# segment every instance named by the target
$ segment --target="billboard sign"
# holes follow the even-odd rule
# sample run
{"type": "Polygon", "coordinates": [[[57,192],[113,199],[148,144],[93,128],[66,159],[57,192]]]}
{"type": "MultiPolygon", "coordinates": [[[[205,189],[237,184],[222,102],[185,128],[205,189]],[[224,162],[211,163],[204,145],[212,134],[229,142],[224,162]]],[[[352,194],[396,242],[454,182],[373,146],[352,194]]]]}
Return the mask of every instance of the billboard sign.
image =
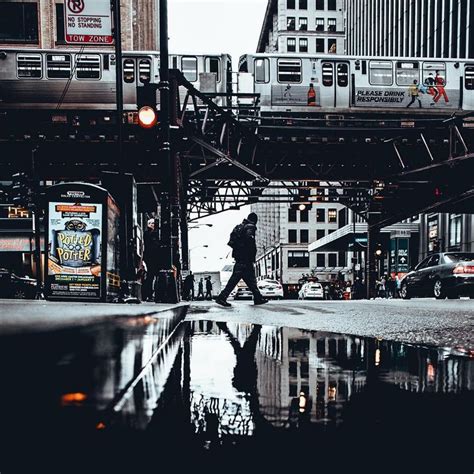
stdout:
{"type": "Polygon", "coordinates": [[[67,43],[78,44],[90,44],[94,45],[101,44],[113,44],[111,9],[111,0],[65,0],[65,5],[64,9],[65,15],[65,39],[67,43]]]}
{"type": "Polygon", "coordinates": [[[80,297],[90,299],[101,299],[101,241],[103,224],[102,217],[102,203],[86,203],[86,204],[56,201],[51,201],[49,205],[48,226],[48,264],[47,273],[50,296],[62,298],[67,297],[80,297]]]}

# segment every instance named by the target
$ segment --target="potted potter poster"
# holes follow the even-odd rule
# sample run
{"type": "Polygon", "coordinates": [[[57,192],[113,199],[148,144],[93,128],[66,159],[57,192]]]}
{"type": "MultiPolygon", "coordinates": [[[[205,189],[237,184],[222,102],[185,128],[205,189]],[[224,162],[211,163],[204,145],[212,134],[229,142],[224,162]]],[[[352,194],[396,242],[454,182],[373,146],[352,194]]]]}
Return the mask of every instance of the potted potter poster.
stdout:
{"type": "Polygon", "coordinates": [[[101,254],[102,204],[96,203],[49,202],[48,267],[47,271],[50,288],[50,297],[62,298],[101,299],[101,254]]]}

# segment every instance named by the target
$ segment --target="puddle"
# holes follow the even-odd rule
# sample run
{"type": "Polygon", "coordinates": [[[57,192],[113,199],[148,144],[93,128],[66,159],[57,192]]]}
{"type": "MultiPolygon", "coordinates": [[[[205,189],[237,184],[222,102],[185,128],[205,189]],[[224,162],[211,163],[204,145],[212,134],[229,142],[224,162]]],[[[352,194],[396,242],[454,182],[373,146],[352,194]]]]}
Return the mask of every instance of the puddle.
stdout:
{"type": "Polygon", "coordinates": [[[473,472],[473,463],[468,434],[474,422],[474,360],[447,349],[429,348],[376,339],[313,331],[246,324],[190,321],[175,328],[168,322],[140,318],[111,327],[101,327],[76,333],[63,333],[50,340],[44,335],[21,341],[5,340],[0,349],[3,390],[0,396],[0,431],[5,441],[0,449],[0,472],[13,472],[26,459],[15,457],[19,445],[38,456],[54,471],[54,461],[65,453],[90,467],[94,453],[109,468],[124,457],[135,464],[140,473],[157,455],[162,463],[173,460],[183,467],[193,468],[195,462],[205,462],[209,469],[224,464],[230,469],[252,456],[276,471],[300,468],[315,470],[326,468],[334,472],[345,472],[363,466],[366,473],[383,462],[385,466],[399,466],[401,472],[459,472],[473,472]]]}

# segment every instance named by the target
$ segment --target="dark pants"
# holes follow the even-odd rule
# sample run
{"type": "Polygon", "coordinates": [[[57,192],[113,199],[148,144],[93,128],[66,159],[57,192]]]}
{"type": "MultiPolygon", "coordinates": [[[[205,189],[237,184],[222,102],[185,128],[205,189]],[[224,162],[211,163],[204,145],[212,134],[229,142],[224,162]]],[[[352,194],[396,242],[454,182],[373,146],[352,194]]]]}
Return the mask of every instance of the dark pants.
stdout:
{"type": "Polygon", "coordinates": [[[259,301],[263,299],[263,298],[258,288],[253,263],[241,263],[237,262],[234,266],[233,272],[226,286],[222,291],[217,299],[226,300],[231,292],[235,287],[242,278],[252,293],[253,293],[254,301],[259,301]]]}
{"type": "Polygon", "coordinates": [[[142,299],[145,301],[153,298],[154,291],[154,287],[155,279],[158,274],[158,270],[154,267],[156,266],[150,264],[148,268],[145,280],[143,284],[142,293],[142,299]]]}

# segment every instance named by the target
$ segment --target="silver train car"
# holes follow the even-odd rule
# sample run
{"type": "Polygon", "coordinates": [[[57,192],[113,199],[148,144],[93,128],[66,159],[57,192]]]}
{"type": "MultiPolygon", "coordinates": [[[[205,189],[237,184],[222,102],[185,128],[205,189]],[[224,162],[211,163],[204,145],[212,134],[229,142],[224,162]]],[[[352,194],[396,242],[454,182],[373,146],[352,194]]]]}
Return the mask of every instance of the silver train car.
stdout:
{"type": "Polygon", "coordinates": [[[356,57],[336,55],[326,55],[259,53],[240,56],[239,64],[239,92],[256,93],[260,94],[261,115],[272,113],[346,113],[362,112],[399,113],[404,109],[410,109],[410,113],[441,113],[474,110],[474,60],[364,57],[356,57]]]}
{"type": "MultiPolygon", "coordinates": [[[[99,110],[104,111],[116,109],[116,59],[114,52],[93,50],[82,51],[77,49],[52,50],[24,49],[0,49],[0,110],[99,110]]],[[[188,80],[199,90],[224,94],[230,92],[232,79],[231,60],[229,54],[189,55],[177,54],[170,56],[170,67],[180,69],[188,80]]],[[[123,91],[125,111],[137,111],[137,88],[149,83],[159,84],[160,57],[158,52],[123,52],[123,91]]],[[[180,90],[180,96],[184,96],[185,91],[180,90]]],[[[157,95],[157,105],[160,99],[157,95]]]]}

